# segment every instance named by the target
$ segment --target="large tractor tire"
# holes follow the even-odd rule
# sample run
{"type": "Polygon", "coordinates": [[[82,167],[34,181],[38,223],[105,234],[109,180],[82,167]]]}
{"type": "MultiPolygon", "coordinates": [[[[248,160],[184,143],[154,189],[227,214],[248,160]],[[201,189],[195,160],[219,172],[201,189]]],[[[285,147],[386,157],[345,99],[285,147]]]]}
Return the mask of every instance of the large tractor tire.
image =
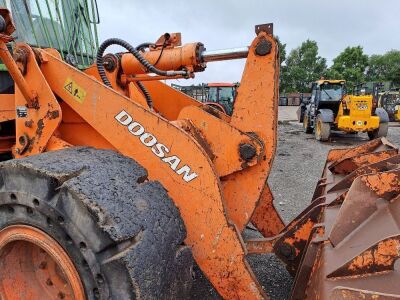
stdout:
{"type": "Polygon", "coordinates": [[[370,140],[376,139],[382,137],[386,137],[388,132],[388,123],[386,122],[384,123],[380,123],[379,128],[378,128],[373,131],[368,132],[368,136],[370,140]]]}
{"type": "Polygon", "coordinates": [[[306,112],[303,117],[303,131],[308,134],[311,134],[313,131],[312,127],[310,125],[309,115],[306,112]]]}
{"type": "Polygon", "coordinates": [[[46,153],[28,158],[13,160],[0,164],[0,294],[2,299],[162,299],[187,298],[191,289],[193,259],[189,248],[183,245],[186,231],[178,210],[160,183],[147,180],[147,171],[132,160],[112,151],[80,147],[46,153]]]}
{"type": "Polygon", "coordinates": [[[328,141],[329,137],[330,137],[331,127],[330,123],[324,122],[323,121],[321,115],[317,115],[314,131],[315,133],[315,138],[319,141],[328,141]]]}
{"type": "Polygon", "coordinates": [[[297,110],[296,113],[298,122],[301,123],[303,123],[304,119],[305,111],[306,113],[306,108],[301,105],[300,105],[297,110]]]}

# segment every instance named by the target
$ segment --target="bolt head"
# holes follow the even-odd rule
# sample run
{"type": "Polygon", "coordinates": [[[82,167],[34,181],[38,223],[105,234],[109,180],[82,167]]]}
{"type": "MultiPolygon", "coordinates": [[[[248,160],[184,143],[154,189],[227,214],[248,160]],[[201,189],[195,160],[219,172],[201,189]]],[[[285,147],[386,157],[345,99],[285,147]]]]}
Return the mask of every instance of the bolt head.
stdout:
{"type": "Polygon", "coordinates": [[[239,148],[239,152],[240,156],[243,160],[248,161],[252,160],[256,155],[257,153],[256,149],[253,145],[246,143],[242,143],[244,144],[240,144],[239,148]]]}
{"type": "Polygon", "coordinates": [[[293,247],[285,243],[279,247],[279,251],[284,257],[290,261],[292,261],[296,258],[293,247]]]}
{"type": "Polygon", "coordinates": [[[264,56],[270,53],[272,48],[272,44],[267,40],[266,39],[262,39],[257,45],[255,51],[256,55],[260,56],[264,56]]]}
{"type": "Polygon", "coordinates": [[[19,141],[20,145],[25,146],[27,140],[25,136],[23,135],[19,137],[19,141]]]}

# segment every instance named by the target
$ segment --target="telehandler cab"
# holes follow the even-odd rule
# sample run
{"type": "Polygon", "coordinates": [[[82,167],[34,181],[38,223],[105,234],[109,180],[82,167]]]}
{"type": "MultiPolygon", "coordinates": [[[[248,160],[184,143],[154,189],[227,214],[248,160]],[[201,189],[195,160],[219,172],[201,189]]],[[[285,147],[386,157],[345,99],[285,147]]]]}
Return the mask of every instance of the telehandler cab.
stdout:
{"type": "Polygon", "coordinates": [[[397,122],[400,121],[400,89],[393,89],[379,93],[378,98],[378,106],[382,108],[388,113],[389,119],[391,121],[397,122]]]}
{"type": "Polygon", "coordinates": [[[312,84],[312,94],[303,117],[303,127],[305,132],[310,133],[314,132],[316,139],[320,141],[328,141],[332,130],[340,130],[348,133],[367,132],[370,139],[387,136],[389,118],[387,113],[383,108],[377,107],[377,103],[372,95],[353,95],[347,94],[345,80],[329,80],[321,79],[312,84]]]}
{"type": "Polygon", "coordinates": [[[332,150],[309,207],[286,226],[273,206],[273,198],[267,182],[276,149],[279,62],[277,45],[272,32],[272,24],[256,25],[256,36],[250,46],[236,49],[209,51],[200,42],[181,45],[181,34],[164,34],[155,42],[146,42],[135,47],[120,39],[114,38],[104,41],[93,54],[95,39],[96,1],[31,1],[9,0],[0,10],[0,57],[5,66],[3,76],[11,76],[0,83],[7,86],[0,95],[0,153],[3,161],[0,165],[0,299],[185,299],[190,296],[193,258],[223,299],[267,299],[245,257],[251,254],[276,253],[296,279],[292,293],[292,299],[400,298],[398,258],[400,254],[399,205],[399,150],[384,139],[376,140],[352,149],[332,150]],[[160,81],[172,78],[187,78],[204,69],[208,61],[240,58],[247,59],[232,115],[228,116],[177,91],[160,81]],[[263,238],[243,240],[242,232],[250,221],[262,234],[263,238]],[[121,45],[127,51],[104,55],[107,46],[121,45]]]}

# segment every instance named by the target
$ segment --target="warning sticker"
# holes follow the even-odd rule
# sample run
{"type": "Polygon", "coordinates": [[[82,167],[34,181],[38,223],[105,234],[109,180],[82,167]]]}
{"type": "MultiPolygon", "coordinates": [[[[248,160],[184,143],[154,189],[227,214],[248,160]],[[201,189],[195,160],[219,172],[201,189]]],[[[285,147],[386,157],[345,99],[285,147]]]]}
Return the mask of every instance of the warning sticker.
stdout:
{"type": "Polygon", "coordinates": [[[86,91],[81,87],[74,81],[70,78],[67,78],[64,85],[64,89],[74,97],[79,103],[83,103],[84,100],[86,96],[86,91]]]}

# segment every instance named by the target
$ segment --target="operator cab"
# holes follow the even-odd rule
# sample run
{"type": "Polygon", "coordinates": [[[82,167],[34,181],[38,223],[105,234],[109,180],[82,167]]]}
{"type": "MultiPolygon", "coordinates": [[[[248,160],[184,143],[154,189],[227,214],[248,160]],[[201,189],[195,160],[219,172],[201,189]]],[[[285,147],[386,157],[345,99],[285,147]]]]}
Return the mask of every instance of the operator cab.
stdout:
{"type": "Polygon", "coordinates": [[[400,91],[388,91],[381,94],[379,102],[379,106],[386,110],[388,114],[391,121],[399,121],[400,119],[400,91]]]}
{"type": "Polygon", "coordinates": [[[311,103],[314,103],[317,109],[326,108],[330,109],[336,114],[338,111],[341,102],[346,93],[345,81],[341,80],[319,80],[313,84],[311,99],[311,103]]]}
{"type": "Polygon", "coordinates": [[[65,61],[82,69],[86,68],[92,64],[96,55],[98,47],[97,29],[96,26],[99,22],[97,4],[96,0],[80,1],[61,0],[57,1],[39,0],[0,0],[0,6],[6,7],[10,10],[16,29],[13,35],[16,41],[26,43],[34,47],[45,48],[53,48],[58,50],[65,61]]]}
{"type": "Polygon", "coordinates": [[[233,111],[233,106],[236,95],[237,84],[227,83],[209,83],[208,86],[208,93],[207,102],[213,103],[217,103],[223,106],[224,110],[225,110],[226,114],[231,115],[233,111]]]}
{"type": "MultiPolygon", "coordinates": [[[[96,0],[79,1],[61,0],[56,1],[40,0],[0,0],[0,7],[5,7],[11,12],[12,18],[15,24],[16,30],[13,34],[16,42],[23,42],[28,44],[33,47],[44,48],[53,48],[58,50],[62,58],[68,63],[82,69],[89,67],[94,61],[98,47],[97,26],[99,19],[96,0]]],[[[0,94],[14,94],[14,82],[4,65],[0,60],[0,94]]],[[[10,51],[13,51],[11,42],[8,46],[10,51]]]]}

